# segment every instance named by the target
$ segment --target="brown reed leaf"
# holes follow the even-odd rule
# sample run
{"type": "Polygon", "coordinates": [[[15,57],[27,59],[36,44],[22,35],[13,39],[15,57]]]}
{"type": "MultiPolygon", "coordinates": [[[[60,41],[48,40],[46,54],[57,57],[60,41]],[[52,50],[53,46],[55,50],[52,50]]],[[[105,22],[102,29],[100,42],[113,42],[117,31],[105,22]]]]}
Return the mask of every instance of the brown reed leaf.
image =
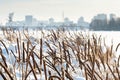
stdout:
{"type": "Polygon", "coordinates": [[[6,76],[1,72],[1,71],[0,69],[0,74],[4,80],[7,80],[6,76]]]}
{"type": "Polygon", "coordinates": [[[106,73],[106,80],[110,80],[108,78],[108,73],[106,73]]]}
{"type": "Polygon", "coordinates": [[[6,74],[8,75],[11,80],[13,80],[13,78],[10,72],[7,67],[0,62],[1,67],[5,70],[6,74]]]}
{"type": "Polygon", "coordinates": [[[34,76],[35,80],[38,80],[36,75],[35,70],[29,60],[28,62],[29,64],[34,76]]]}
{"type": "Polygon", "coordinates": [[[0,47],[0,54],[4,63],[4,64],[7,68],[8,66],[6,62],[6,59],[2,52],[2,49],[0,47]]]}
{"type": "Polygon", "coordinates": [[[71,76],[67,70],[65,70],[65,73],[67,74],[65,74],[68,79],[70,80],[74,80],[71,76]]]}
{"type": "Polygon", "coordinates": [[[47,73],[45,60],[43,60],[44,69],[45,79],[46,80],[47,80],[47,73]]]}
{"type": "MultiPolygon", "coordinates": [[[[91,79],[93,75],[93,80],[97,80],[96,76],[92,74],[92,70],[88,64],[87,63],[87,67],[86,68],[89,73],[88,75],[89,75],[91,79]]],[[[98,75],[98,77],[99,77],[99,76],[98,75]]]]}
{"type": "Polygon", "coordinates": [[[33,49],[34,50],[36,46],[33,46],[31,50],[26,59],[26,61],[29,61],[30,57],[33,53],[33,49]]]}
{"type": "Polygon", "coordinates": [[[120,45],[120,43],[119,43],[116,48],[115,50],[117,51],[120,45]]]}
{"type": "Polygon", "coordinates": [[[120,59],[120,54],[118,58],[117,65],[119,68],[120,64],[119,66],[120,59]]]}
{"type": "Polygon", "coordinates": [[[94,71],[95,67],[94,69],[95,65],[95,55],[93,55],[93,60],[92,65],[93,63],[92,68],[92,75],[91,80],[93,80],[94,75],[94,71]]]}
{"type": "Polygon", "coordinates": [[[60,72],[59,72],[54,64],[46,57],[44,58],[48,61],[46,61],[51,67],[51,69],[55,70],[60,77],[61,77],[61,76],[60,72]]]}
{"type": "Polygon", "coordinates": [[[3,45],[4,46],[7,53],[9,56],[9,52],[6,46],[2,40],[0,40],[0,41],[3,45]]]}
{"type": "Polygon", "coordinates": [[[116,67],[116,71],[118,75],[119,80],[120,78],[120,73],[118,67],[116,67]]]}
{"type": "Polygon", "coordinates": [[[85,74],[85,79],[88,80],[87,72],[86,68],[84,68],[85,74]]]}
{"type": "Polygon", "coordinates": [[[114,73],[110,67],[108,63],[107,65],[108,67],[113,76],[115,80],[117,80],[117,79],[114,73]]]}
{"type": "Polygon", "coordinates": [[[25,80],[27,80],[27,78],[32,71],[31,69],[29,72],[25,74],[25,80]]]}

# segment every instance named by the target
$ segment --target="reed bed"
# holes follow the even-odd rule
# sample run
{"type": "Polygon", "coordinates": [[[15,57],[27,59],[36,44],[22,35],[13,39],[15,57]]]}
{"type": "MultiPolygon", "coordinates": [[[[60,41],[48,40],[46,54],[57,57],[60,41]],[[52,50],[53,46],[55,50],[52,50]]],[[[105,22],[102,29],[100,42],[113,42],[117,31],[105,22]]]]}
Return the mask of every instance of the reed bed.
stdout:
{"type": "MultiPolygon", "coordinates": [[[[33,33],[29,33],[29,30],[21,30],[6,29],[2,29],[5,40],[3,39],[0,40],[1,47],[0,50],[0,76],[5,80],[31,80],[31,76],[36,80],[75,80],[77,76],[79,80],[80,80],[81,76],[83,79],[81,80],[119,80],[120,78],[120,67],[119,69],[120,63],[120,56],[116,57],[113,50],[113,44],[109,47],[106,46],[101,36],[97,37],[94,33],[91,37],[89,34],[84,34],[80,32],[72,32],[72,33],[68,31],[57,29],[59,30],[52,30],[48,31],[40,30],[33,31],[33,33]],[[14,45],[11,50],[9,47],[7,47],[8,44],[11,45],[15,42],[15,47],[14,45]],[[105,51],[103,51],[103,46],[105,49],[105,51]],[[3,52],[3,46],[5,50],[3,52]]],[[[116,48],[116,52],[119,48],[120,44],[118,44],[116,48]]]]}

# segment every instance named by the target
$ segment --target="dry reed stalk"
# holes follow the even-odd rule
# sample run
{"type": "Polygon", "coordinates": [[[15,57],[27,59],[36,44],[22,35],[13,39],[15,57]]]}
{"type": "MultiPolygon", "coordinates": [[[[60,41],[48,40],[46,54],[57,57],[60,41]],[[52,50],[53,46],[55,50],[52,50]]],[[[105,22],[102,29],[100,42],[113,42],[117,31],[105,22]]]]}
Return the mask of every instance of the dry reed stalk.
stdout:
{"type": "Polygon", "coordinates": [[[92,76],[91,71],[91,70],[88,64],[84,65],[84,66],[86,69],[88,73],[86,74],[91,78],[92,77],[91,74],[92,76]]]}
{"type": "Polygon", "coordinates": [[[90,45],[91,47],[90,43],[90,39],[88,39],[88,53],[86,54],[90,55],[90,45]]]}
{"type": "Polygon", "coordinates": [[[40,40],[40,66],[42,66],[42,60],[43,62],[42,57],[42,56],[43,52],[42,54],[43,50],[42,52],[43,44],[42,37],[40,40]]]}
{"type": "Polygon", "coordinates": [[[22,39],[21,34],[21,33],[18,29],[19,37],[19,42],[23,41],[20,39],[22,39]]]}
{"type": "MultiPolygon", "coordinates": [[[[29,49],[29,42],[27,42],[27,49],[25,48],[25,44],[23,48],[25,50],[23,51],[24,55],[23,54],[24,58],[25,59],[25,53],[26,53],[28,57],[29,49]]],[[[27,76],[26,78],[27,74],[28,68],[28,61],[27,60],[22,60],[26,62],[23,62],[27,65],[24,66],[26,66],[25,73],[25,80],[26,80],[27,76]]]]}
{"type": "Polygon", "coordinates": [[[38,69],[38,70],[41,75],[41,70],[43,70],[39,68],[39,66],[36,61],[34,61],[37,69],[38,69]]]}
{"type": "Polygon", "coordinates": [[[71,76],[67,70],[65,70],[65,73],[67,74],[65,74],[68,79],[70,80],[74,80],[71,76]]]}
{"type": "Polygon", "coordinates": [[[68,61],[71,66],[72,64],[71,63],[71,59],[69,50],[67,50],[68,56],[68,61]]]}
{"type": "Polygon", "coordinates": [[[33,54],[33,50],[34,50],[36,46],[33,46],[31,50],[26,59],[26,61],[29,61],[30,60],[30,56],[33,54]]]}
{"type": "Polygon", "coordinates": [[[52,69],[55,70],[51,65],[50,63],[46,61],[46,66],[47,66],[52,69]]]}
{"type": "Polygon", "coordinates": [[[29,60],[28,62],[29,64],[34,76],[35,80],[38,80],[36,75],[35,70],[29,60]]]}
{"type": "Polygon", "coordinates": [[[4,63],[4,64],[7,68],[8,66],[6,62],[6,59],[2,52],[2,49],[0,47],[0,54],[4,63]]]}
{"type": "Polygon", "coordinates": [[[25,52],[24,48],[25,50],[25,45],[23,41],[23,57],[22,55],[23,59],[23,63],[25,63],[25,52]]]}
{"type": "Polygon", "coordinates": [[[31,55],[33,63],[33,67],[35,70],[36,67],[35,60],[33,52],[31,55]]]}
{"type": "Polygon", "coordinates": [[[52,35],[55,41],[57,40],[57,36],[55,32],[52,30],[51,34],[52,33],[54,34],[52,35]]]}
{"type": "Polygon", "coordinates": [[[120,64],[119,66],[120,59],[120,55],[119,54],[117,65],[119,68],[120,64]]]}
{"type": "Polygon", "coordinates": [[[6,66],[5,66],[0,62],[1,67],[5,70],[6,74],[8,75],[11,80],[13,80],[13,78],[10,72],[6,66]]]}
{"type": "Polygon", "coordinates": [[[103,80],[103,79],[98,72],[95,71],[94,73],[99,77],[99,79],[103,80]]]}
{"type": "Polygon", "coordinates": [[[86,68],[84,68],[85,74],[85,79],[88,80],[87,72],[86,68]]]}
{"type": "Polygon", "coordinates": [[[21,54],[20,56],[20,50],[19,39],[17,37],[17,43],[18,55],[18,61],[19,63],[21,59],[20,58],[21,54]]]}
{"type": "Polygon", "coordinates": [[[15,47],[15,53],[18,53],[16,44],[15,47]]]}
{"type": "Polygon", "coordinates": [[[32,47],[31,51],[29,52],[27,53],[29,53],[26,59],[26,69],[25,74],[27,74],[29,61],[30,61],[30,57],[33,53],[33,51],[35,47],[36,46],[32,47]]]}
{"type": "Polygon", "coordinates": [[[18,57],[14,54],[13,50],[10,50],[13,55],[16,60],[17,58],[18,57]]]}
{"type": "Polygon", "coordinates": [[[47,58],[47,57],[44,58],[48,61],[45,61],[51,66],[48,66],[52,69],[57,72],[57,73],[61,78],[61,76],[60,72],[59,72],[54,64],[48,59],[47,58]]]}
{"type": "Polygon", "coordinates": [[[116,71],[118,75],[119,80],[120,78],[120,73],[118,67],[116,67],[116,71]]]}
{"type": "Polygon", "coordinates": [[[75,53],[74,47],[73,49],[71,46],[72,52],[74,55],[77,62],[77,55],[75,53]]]}
{"type": "Polygon", "coordinates": [[[113,57],[113,45],[112,43],[110,50],[109,55],[110,53],[110,57],[113,57]]]}
{"type": "Polygon", "coordinates": [[[30,39],[29,35],[28,35],[24,33],[23,33],[26,38],[28,41],[29,45],[31,45],[33,47],[32,43],[30,39]]]}
{"type": "Polygon", "coordinates": [[[92,80],[97,80],[96,76],[92,74],[92,70],[88,64],[87,65],[87,69],[88,67],[89,74],[87,74],[91,77],[90,78],[94,77],[93,78],[92,80]]]}
{"type": "Polygon", "coordinates": [[[50,47],[49,43],[45,42],[48,47],[51,51],[52,52],[54,52],[52,48],[50,47]]]}
{"type": "Polygon", "coordinates": [[[32,71],[31,69],[29,72],[25,74],[25,80],[27,80],[27,78],[32,71]]]}
{"type": "Polygon", "coordinates": [[[70,62],[66,61],[65,64],[66,62],[66,71],[70,66],[72,69],[72,71],[75,71],[74,65],[73,67],[71,63],[70,65],[70,62]]]}
{"type": "Polygon", "coordinates": [[[61,79],[64,80],[66,80],[64,78],[65,76],[63,64],[63,55],[61,45],[59,41],[59,46],[60,58],[61,70],[62,74],[61,75],[61,79]]]}
{"type": "Polygon", "coordinates": [[[0,71],[0,73],[1,77],[5,80],[7,80],[6,76],[0,71]]]}
{"type": "Polygon", "coordinates": [[[29,51],[29,41],[27,41],[27,50],[26,53],[28,57],[29,51]]]}
{"type": "Polygon", "coordinates": [[[45,60],[43,60],[44,69],[45,79],[46,80],[47,80],[47,75],[46,64],[45,60]]]}
{"type": "Polygon", "coordinates": [[[3,45],[4,46],[7,53],[9,56],[9,52],[6,46],[2,40],[0,40],[0,41],[3,45]]]}
{"type": "Polygon", "coordinates": [[[60,77],[56,76],[51,76],[47,79],[49,80],[53,80],[55,77],[57,80],[61,80],[60,77]]]}
{"type": "Polygon", "coordinates": [[[23,67],[24,66],[22,61],[22,80],[24,80],[24,74],[25,76],[23,67]]]}
{"type": "MultiPolygon", "coordinates": [[[[40,59],[40,56],[34,51],[32,51],[35,56],[39,59],[40,59]]],[[[30,48],[30,50],[31,50],[31,49],[30,48]]],[[[26,50],[26,52],[27,52],[27,51],[26,50]]]]}
{"type": "Polygon", "coordinates": [[[95,60],[97,66],[100,73],[102,73],[100,69],[100,64],[98,60],[95,60]]]}
{"type": "MultiPolygon", "coordinates": [[[[65,59],[65,61],[68,62],[67,57],[67,55],[66,50],[67,52],[66,47],[64,41],[62,43],[63,47],[63,51],[65,59]]],[[[66,63],[66,70],[68,73],[68,64],[66,63]]]]}
{"type": "Polygon", "coordinates": [[[61,66],[63,63],[63,57],[62,50],[60,42],[59,41],[59,46],[60,58],[61,66]]]}
{"type": "MultiPolygon", "coordinates": [[[[25,73],[25,80],[26,80],[29,74],[27,74],[28,70],[28,61],[27,61],[25,73]]],[[[31,69],[31,71],[32,71],[32,70],[31,69]]],[[[30,72],[29,71],[29,73],[30,73],[30,72]]]]}
{"type": "Polygon", "coordinates": [[[117,51],[120,45],[120,43],[119,43],[116,48],[115,50],[117,51]]]}
{"type": "Polygon", "coordinates": [[[62,77],[60,78],[63,80],[65,80],[65,74],[63,66],[61,66],[62,77]]]}
{"type": "Polygon", "coordinates": [[[117,80],[117,79],[114,73],[110,67],[108,63],[107,65],[108,67],[113,76],[115,80],[117,80]]]}
{"type": "Polygon", "coordinates": [[[6,76],[3,74],[3,71],[2,73],[0,69],[0,74],[4,80],[7,80],[6,76]]]}
{"type": "MultiPolygon", "coordinates": [[[[88,80],[90,76],[91,77],[90,73],[91,75],[91,73],[89,69],[89,67],[88,69],[84,63],[82,63],[82,64],[85,69],[87,74],[85,74],[89,76],[87,76],[88,80]]],[[[88,66],[88,65],[87,64],[87,66],[88,66]]]]}
{"type": "Polygon", "coordinates": [[[88,55],[88,57],[91,67],[93,65],[92,63],[93,59],[92,61],[92,55],[88,55]]]}
{"type": "Polygon", "coordinates": [[[108,73],[106,73],[106,80],[110,80],[108,78],[108,73]]]}
{"type": "MultiPolygon", "coordinates": [[[[33,63],[33,68],[36,70],[37,67],[38,70],[40,74],[41,72],[41,70],[40,70],[38,65],[36,61],[35,60],[34,54],[31,55],[33,63]]],[[[35,72],[36,72],[36,71],[35,71],[35,72]]]]}
{"type": "Polygon", "coordinates": [[[106,61],[106,63],[108,63],[109,56],[109,52],[108,49],[105,55],[106,61]],[[107,56],[107,57],[106,58],[106,56],[107,56]]]}
{"type": "Polygon", "coordinates": [[[68,71],[69,66],[67,62],[66,64],[66,70],[68,73],[68,71]]]}
{"type": "Polygon", "coordinates": [[[79,52],[78,54],[77,52],[77,56],[79,64],[80,69],[82,70],[82,66],[83,64],[80,58],[79,52]]]}
{"type": "Polygon", "coordinates": [[[92,65],[93,63],[92,68],[92,75],[91,80],[93,80],[94,75],[94,71],[95,67],[94,69],[95,65],[95,55],[93,55],[93,58],[92,65]]]}
{"type": "Polygon", "coordinates": [[[16,64],[17,59],[17,55],[16,57],[13,51],[14,50],[11,50],[11,52],[13,55],[15,59],[15,61],[13,65],[14,69],[16,64]]]}
{"type": "Polygon", "coordinates": [[[98,54],[100,60],[104,68],[105,71],[106,69],[104,62],[104,57],[103,59],[102,55],[98,54]]]}
{"type": "Polygon", "coordinates": [[[87,49],[87,44],[84,45],[84,50],[85,58],[86,60],[87,55],[87,51],[86,53],[87,49]]]}

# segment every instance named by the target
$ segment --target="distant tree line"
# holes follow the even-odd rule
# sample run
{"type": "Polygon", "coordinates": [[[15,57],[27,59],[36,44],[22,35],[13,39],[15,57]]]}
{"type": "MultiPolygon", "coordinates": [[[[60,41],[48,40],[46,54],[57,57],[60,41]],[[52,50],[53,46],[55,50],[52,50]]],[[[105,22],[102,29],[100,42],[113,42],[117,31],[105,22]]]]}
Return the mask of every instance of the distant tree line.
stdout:
{"type": "Polygon", "coordinates": [[[115,31],[120,31],[120,18],[116,18],[114,19],[114,18],[109,20],[107,19],[102,20],[96,19],[92,20],[92,22],[90,24],[90,30],[94,30],[98,31],[99,30],[112,31],[112,30],[115,31]]]}

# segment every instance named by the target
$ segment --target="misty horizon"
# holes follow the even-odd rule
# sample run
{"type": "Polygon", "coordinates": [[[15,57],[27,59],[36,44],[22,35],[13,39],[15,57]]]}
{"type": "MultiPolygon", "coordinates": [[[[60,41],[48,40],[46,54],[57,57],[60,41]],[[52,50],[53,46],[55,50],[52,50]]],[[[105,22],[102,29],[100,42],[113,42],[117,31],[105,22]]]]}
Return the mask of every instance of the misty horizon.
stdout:
{"type": "Polygon", "coordinates": [[[70,20],[76,21],[79,17],[83,16],[85,19],[85,21],[90,22],[93,16],[98,14],[99,13],[104,13],[108,15],[108,14],[113,13],[117,15],[115,16],[120,16],[120,1],[118,0],[113,1],[105,0],[90,0],[92,1],[86,0],[22,0],[18,1],[14,0],[7,1],[9,0],[0,0],[0,6],[1,4],[0,11],[1,9],[0,19],[0,23],[3,22],[7,21],[8,14],[11,12],[15,12],[14,18],[15,22],[17,20],[23,20],[25,15],[32,15],[36,18],[42,20],[46,20],[50,18],[51,17],[55,18],[56,21],[61,21],[62,19],[62,13],[64,10],[64,16],[70,18],[70,20]]]}

